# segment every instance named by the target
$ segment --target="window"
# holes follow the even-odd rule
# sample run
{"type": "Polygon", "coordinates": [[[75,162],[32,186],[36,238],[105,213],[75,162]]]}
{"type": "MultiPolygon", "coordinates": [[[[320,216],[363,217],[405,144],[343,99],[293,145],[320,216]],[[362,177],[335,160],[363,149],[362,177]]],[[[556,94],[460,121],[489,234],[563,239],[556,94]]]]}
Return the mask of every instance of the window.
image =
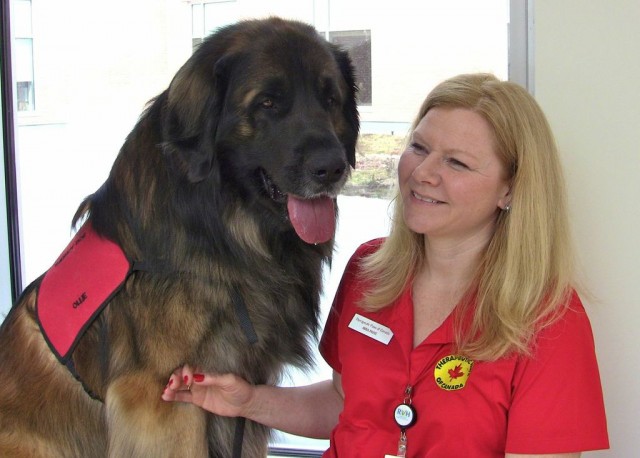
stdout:
{"type": "Polygon", "coordinates": [[[14,76],[16,83],[17,107],[17,111],[33,111],[35,107],[34,82],[33,59],[33,44],[31,20],[31,0],[15,0],[15,22],[15,30],[14,34],[15,38],[14,57],[14,76]]]}
{"type": "MultiPolygon", "coordinates": [[[[386,233],[396,161],[413,116],[428,91],[440,80],[460,72],[489,71],[504,79],[508,76],[510,0],[411,1],[375,2],[368,0],[231,0],[211,1],[189,0],[120,0],[98,3],[89,10],[67,2],[32,2],[28,0],[11,0],[11,16],[16,129],[17,189],[20,213],[21,265],[12,267],[21,271],[23,287],[51,265],[70,238],[70,221],[79,202],[103,183],[122,143],[148,100],[162,91],[193,50],[212,30],[240,19],[276,15],[309,22],[329,40],[349,50],[356,67],[362,133],[358,144],[357,169],[339,201],[341,213],[337,236],[337,250],[331,271],[326,271],[323,310],[327,311],[347,259],[359,243],[386,233]]],[[[314,441],[278,434],[273,448],[324,449],[327,441],[314,441]]],[[[330,377],[331,371],[318,356],[317,371],[311,375],[291,373],[288,380],[293,385],[330,377]]],[[[526,24],[517,24],[519,31],[526,30],[526,24]]],[[[0,310],[1,321],[6,310],[0,310]]]]}
{"type": "MultiPolygon", "coordinates": [[[[11,269],[11,259],[9,239],[8,203],[5,185],[0,188],[0,287],[0,324],[8,312],[12,301],[12,296],[15,294],[11,269]]],[[[5,172],[5,161],[0,162],[0,183],[7,183],[7,176],[5,172]]],[[[3,107],[6,106],[4,91],[0,97],[3,107]]],[[[4,148],[5,144],[5,136],[0,137],[0,143],[4,148]]],[[[0,133],[4,134],[5,125],[3,121],[0,133]]]]}
{"type": "Polygon", "coordinates": [[[360,106],[370,106],[372,102],[371,54],[371,34],[370,30],[363,30],[361,31],[344,31],[328,32],[328,39],[329,41],[338,45],[349,52],[351,58],[355,69],[356,79],[356,83],[358,90],[358,102],[360,106]]]}

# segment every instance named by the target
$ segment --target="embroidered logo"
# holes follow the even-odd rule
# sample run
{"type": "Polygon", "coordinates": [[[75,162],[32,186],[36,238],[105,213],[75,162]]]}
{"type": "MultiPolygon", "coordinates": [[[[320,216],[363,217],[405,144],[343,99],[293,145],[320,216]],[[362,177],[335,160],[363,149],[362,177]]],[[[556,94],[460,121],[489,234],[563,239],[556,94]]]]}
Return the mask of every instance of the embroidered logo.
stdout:
{"type": "Polygon", "coordinates": [[[439,387],[445,390],[450,391],[458,390],[464,388],[467,382],[473,366],[474,362],[466,357],[457,355],[450,355],[441,359],[436,365],[434,371],[434,378],[439,387]]]}

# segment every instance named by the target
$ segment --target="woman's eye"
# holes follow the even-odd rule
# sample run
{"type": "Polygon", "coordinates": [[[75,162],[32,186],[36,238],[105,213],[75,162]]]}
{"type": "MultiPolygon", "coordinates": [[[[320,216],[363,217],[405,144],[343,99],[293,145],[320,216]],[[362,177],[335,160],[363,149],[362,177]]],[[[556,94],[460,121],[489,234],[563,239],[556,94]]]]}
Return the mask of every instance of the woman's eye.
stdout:
{"type": "Polygon", "coordinates": [[[416,153],[422,154],[426,153],[426,149],[421,145],[417,143],[413,142],[409,144],[409,149],[416,153]]]}
{"type": "Polygon", "coordinates": [[[447,161],[453,168],[460,169],[469,169],[469,167],[464,163],[456,159],[452,158],[448,158],[447,161]]]}

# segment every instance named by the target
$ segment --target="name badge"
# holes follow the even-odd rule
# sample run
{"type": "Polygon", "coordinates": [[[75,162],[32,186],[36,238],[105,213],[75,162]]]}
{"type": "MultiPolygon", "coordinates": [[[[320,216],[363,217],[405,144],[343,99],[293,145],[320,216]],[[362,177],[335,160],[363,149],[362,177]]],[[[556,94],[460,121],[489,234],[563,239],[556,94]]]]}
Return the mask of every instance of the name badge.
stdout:
{"type": "Polygon", "coordinates": [[[348,327],[354,330],[373,339],[386,345],[389,343],[393,336],[391,329],[359,314],[355,314],[348,327]]]}

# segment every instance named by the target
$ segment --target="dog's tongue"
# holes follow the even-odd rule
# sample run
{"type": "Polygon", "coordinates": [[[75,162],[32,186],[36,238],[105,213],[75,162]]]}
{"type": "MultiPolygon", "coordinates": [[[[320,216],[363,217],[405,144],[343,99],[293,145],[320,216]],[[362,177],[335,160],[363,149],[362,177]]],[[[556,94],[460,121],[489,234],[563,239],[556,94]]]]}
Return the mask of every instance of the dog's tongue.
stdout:
{"type": "Polygon", "coordinates": [[[333,237],[335,230],[335,216],[334,201],[329,197],[323,197],[312,199],[301,199],[289,194],[287,203],[289,216],[291,222],[296,232],[301,239],[310,244],[324,243],[333,237]]]}

